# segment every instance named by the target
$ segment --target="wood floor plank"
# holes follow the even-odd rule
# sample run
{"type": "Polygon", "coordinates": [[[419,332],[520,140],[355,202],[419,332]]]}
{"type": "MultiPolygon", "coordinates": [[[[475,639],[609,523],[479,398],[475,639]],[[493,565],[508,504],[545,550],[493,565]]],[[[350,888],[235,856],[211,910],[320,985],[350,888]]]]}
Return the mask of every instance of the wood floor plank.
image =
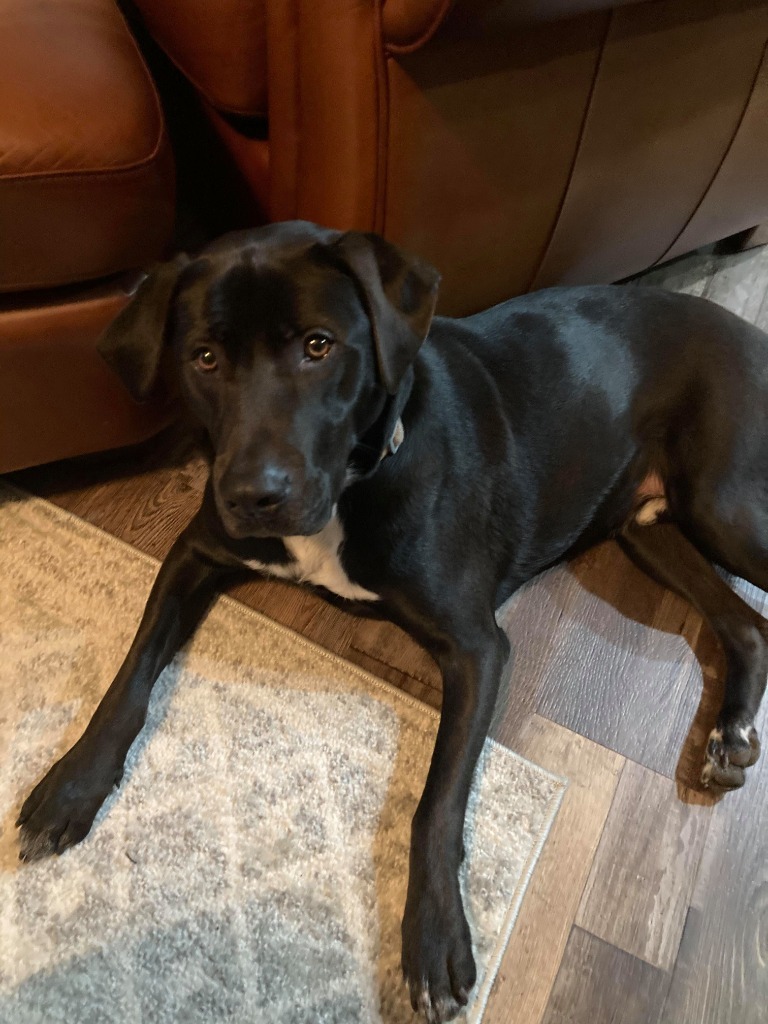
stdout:
{"type": "MultiPolygon", "coordinates": [[[[715,809],[680,947],[671,986],[662,1017],[662,1024],[763,1024],[768,1018],[768,758],[764,757],[751,769],[744,789],[726,795],[715,809]]],[[[768,717],[765,706],[760,715],[760,730],[764,738],[768,717]]]]}
{"type": "Polygon", "coordinates": [[[501,611],[500,620],[517,650],[510,683],[511,698],[516,701],[521,721],[533,711],[655,770],[674,779],[701,701],[703,676],[697,655],[708,665],[718,650],[708,630],[702,634],[702,619],[682,600],[649,579],[628,560],[613,542],[592,549],[573,563],[553,569],[528,585],[501,611]]]}
{"type": "Polygon", "coordinates": [[[231,589],[231,594],[251,607],[391,683],[436,708],[441,707],[442,691],[439,671],[420,646],[392,623],[360,618],[331,605],[316,594],[307,589],[276,581],[255,580],[231,589]]]}
{"type": "Polygon", "coordinates": [[[658,969],[622,951],[578,928],[573,928],[542,1024],[657,1024],[670,977],[658,969]]]}
{"type": "Polygon", "coordinates": [[[11,475],[11,481],[45,498],[157,558],[163,559],[176,538],[198,509],[207,473],[206,463],[189,439],[175,432],[156,440],[156,447],[144,446],[131,452],[113,453],[114,463],[106,455],[93,459],[73,460],[32,469],[11,475]]]}
{"type": "Polygon", "coordinates": [[[674,965],[712,814],[712,808],[680,799],[675,783],[633,762],[626,762],[576,918],[576,924],[606,942],[666,971],[671,971],[674,965]]]}
{"type": "MultiPolygon", "coordinates": [[[[532,716],[516,734],[516,750],[535,763],[567,778],[569,782],[562,804],[528,887],[520,912],[489,1000],[487,1020],[491,1024],[539,1024],[551,991],[612,801],[624,761],[622,757],[538,716],[532,716]]],[[[502,742],[505,737],[502,718],[495,733],[502,742]]]]}

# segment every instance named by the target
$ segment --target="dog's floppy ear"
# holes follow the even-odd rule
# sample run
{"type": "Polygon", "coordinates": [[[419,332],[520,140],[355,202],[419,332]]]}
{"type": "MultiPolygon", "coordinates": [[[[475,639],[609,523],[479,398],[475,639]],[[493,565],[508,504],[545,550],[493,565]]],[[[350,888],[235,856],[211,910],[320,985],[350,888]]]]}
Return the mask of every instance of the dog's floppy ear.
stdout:
{"type": "Polygon", "coordinates": [[[187,255],[181,254],[171,261],[157,265],[144,279],[129,302],[105,331],[97,346],[99,353],[122,380],[132,397],[141,403],[149,398],[157,381],[164,344],[169,310],[180,272],[189,261],[187,255]]]}
{"type": "Polygon", "coordinates": [[[440,275],[432,266],[409,255],[376,234],[351,231],[342,235],[333,245],[354,276],[362,291],[374,338],[380,377],[389,394],[395,394],[406,371],[413,361],[428,332],[435,310],[440,275]]]}

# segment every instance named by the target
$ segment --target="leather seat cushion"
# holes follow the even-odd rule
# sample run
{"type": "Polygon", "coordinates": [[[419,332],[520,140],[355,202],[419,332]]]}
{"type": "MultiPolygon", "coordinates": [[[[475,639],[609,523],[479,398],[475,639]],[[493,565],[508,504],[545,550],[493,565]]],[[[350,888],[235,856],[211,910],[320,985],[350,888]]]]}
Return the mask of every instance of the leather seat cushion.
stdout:
{"type": "Polygon", "coordinates": [[[52,286],[100,277],[146,263],[158,255],[169,236],[173,217],[173,170],[158,97],[134,41],[113,0],[5,0],[0,7],[0,211],[0,290],[8,291],[52,286]]]}

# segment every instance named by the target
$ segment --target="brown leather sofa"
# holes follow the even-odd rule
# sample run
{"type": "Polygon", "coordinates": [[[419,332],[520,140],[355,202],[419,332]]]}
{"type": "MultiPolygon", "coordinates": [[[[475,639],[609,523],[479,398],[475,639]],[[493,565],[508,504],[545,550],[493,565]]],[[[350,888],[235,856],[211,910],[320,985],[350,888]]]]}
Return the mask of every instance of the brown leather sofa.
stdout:
{"type": "MultiPolygon", "coordinates": [[[[194,86],[202,108],[246,193],[241,221],[303,217],[343,228],[374,229],[436,263],[443,273],[441,311],[462,314],[528,289],[556,283],[615,280],[686,251],[768,220],[768,2],[755,0],[212,0],[134,0],[151,34],[194,86]]],[[[0,455],[0,469],[133,441],[157,428],[159,412],[133,406],[93,353],[97,331],[125,300],[118,272],[151,262],[169,236],[172,198],[168,152],[151,83],[111,0],[5,0],[0,11],[0,284],[0,455]],[[93,292],[81,282],[100,278],[93,292]]],[[[225,186],[210,180],[208,195],[225,186]]]]}
{"type": "Polygon", "coordinates": [[[135,0],[151,33],[198,90],[203,105],[256,204],[270,220],[301,217],[344,228],[374,229],[434,262],[443,272],[441,310],[461,314],[529,289],[556,283],[615,280],[768,219],[768,3],[751,0],[362,0],[135,0]]]}
{"type": "Polygon", "coordinates": [[[131,34],[112,0],[5,0],[0,5],[0,471],[139,441],[157,430],[166,415],[162,406],[137,407],[96,354],[94,345],[103,328],[125,303],[138,269],[157,259],[170,239],[174,213],[173,165],[158,96],[131,34]]]}

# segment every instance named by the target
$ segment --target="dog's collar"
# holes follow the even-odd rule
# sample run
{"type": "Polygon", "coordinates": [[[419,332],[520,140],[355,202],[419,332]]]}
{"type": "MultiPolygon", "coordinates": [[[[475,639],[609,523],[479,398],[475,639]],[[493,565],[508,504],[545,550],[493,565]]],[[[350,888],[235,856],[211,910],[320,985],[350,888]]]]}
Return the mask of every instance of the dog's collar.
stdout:
{"type": "Polygon", "coordinates": [[[395,395],[388,397],[377,419],[362,437],[352,454],[350,465],[355,480],[364,479],[372,474],[385,459],[398,451],[404,441],[404,429],[402,419],[402,414],[411,392],[414,381],[414,373],[412,367],[407,370],[400,387],[395,395]]]}
{"type": "Polygon", "coordinates": [[[391,455],[396,454],[404,439],[404,428],[401,417],[398,417],[394,430],[389,442],[382,451],[379,462],[391,455]]]}

